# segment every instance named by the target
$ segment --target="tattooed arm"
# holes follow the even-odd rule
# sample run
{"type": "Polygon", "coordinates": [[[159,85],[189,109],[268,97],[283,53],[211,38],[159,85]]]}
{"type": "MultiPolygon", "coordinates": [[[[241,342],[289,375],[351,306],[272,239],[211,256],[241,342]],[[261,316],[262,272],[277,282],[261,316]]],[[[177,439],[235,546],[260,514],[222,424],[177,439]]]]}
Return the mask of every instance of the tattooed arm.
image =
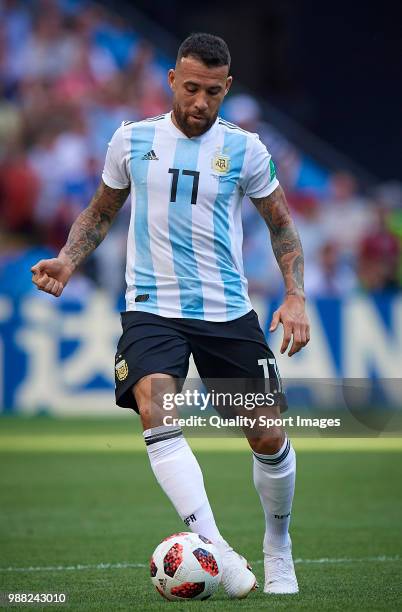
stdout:
{"type": "Polygon", "coordinates": [[[115,217],[127,198],[130,189],[115,189],[108,187],[102,180],[88,207],[84,209],[72,225],[67,241],[57,258],[39,261],[31,270],[33,274],[33,282],[37,288],[53,295],[59,297],[73,272],[102,241],[106,235],[115,217]]]}
{"type": "Polygon", "coordinates": [[[297,230],[290,215],[284,192],[280,185],[269,196],[262,198],[251,198],[254,204],[264,219],[270,231],[272,248],[284,279],[286,294],[285,301],[273,315],[270,331],[275,331],[281,321],[284,328],[284,336],[281,348],[281,353],[285,352],[293,336],[293,342],[288,355],[292,356],[308,343],[310,336],[310,326],[304,307],[305,298],[304,293],[304,260],[302,247],[297,230]]]}
{"type": "Polygon", "coordinates": [[[259,199],[251,199],[268,226],[270,232],[273,251],[283,276],[287,295],[296,295],[304,298],[304,288],[303,279],[304,263],[303,252],[298,233],[289,212],[284,192],[280,185],[269,196],[259,199]]]}
{"type": "Polygon", "coordinates": [[[123,189],[114,189],[101,182],[88,207],[81,213],[72,226],[66,244],[58,256],[71,263],[74,269],[82,263],[85,259],[102,241],[106,235],[116,215],[126,200],[130,190],[129,188],[123,189]]]}

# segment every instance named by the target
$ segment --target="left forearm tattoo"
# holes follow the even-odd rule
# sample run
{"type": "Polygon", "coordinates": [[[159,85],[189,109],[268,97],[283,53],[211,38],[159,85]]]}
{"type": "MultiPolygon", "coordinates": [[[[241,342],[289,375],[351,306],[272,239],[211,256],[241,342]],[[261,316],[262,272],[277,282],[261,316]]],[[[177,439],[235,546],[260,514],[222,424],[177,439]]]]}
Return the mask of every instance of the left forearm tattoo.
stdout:
{"type": "Polygon", "coordinates": [[[304,296],[304,260],[302,247],[298,233],[290,214],[283,190],[279,185],[272,194],[264,198],[258,199],[252,198],[253,202],[266,222],[270,232],[272,248],[284,279],[287,295],[299,295],[304,296]]]}

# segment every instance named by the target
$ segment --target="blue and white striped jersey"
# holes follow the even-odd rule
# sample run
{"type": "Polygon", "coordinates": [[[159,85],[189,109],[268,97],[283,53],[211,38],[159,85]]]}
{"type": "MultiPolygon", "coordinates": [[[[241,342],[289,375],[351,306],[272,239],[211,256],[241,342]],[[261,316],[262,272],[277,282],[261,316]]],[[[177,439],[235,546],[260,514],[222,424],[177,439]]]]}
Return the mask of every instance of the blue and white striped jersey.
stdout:
{"type": "Polygon", "coordinates": [[[219,117],[208,131],[199,137],[188,138],[172,122],[171,113],[138,122],[125,122],[117,129],[109,145],[102,179],[111,188],[123,189],[131,185],[132,210],[127,246],[126,284],[126,310],[140,310],[168,317],[203,319],[209,321],[228,321],[244,315],[252,308],[248,295],[242,260],[242,241],[241,202],[244,195],[259,198],[269,195],[279,185],[271,157],[257,135],[245,131],[219,117]]]}

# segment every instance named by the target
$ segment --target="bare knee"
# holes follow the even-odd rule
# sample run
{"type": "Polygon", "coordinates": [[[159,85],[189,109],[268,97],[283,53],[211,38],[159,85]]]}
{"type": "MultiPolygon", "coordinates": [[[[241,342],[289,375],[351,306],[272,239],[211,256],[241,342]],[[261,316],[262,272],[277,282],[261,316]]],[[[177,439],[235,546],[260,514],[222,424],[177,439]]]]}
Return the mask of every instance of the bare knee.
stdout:
{"type": "Polygon", "coordinates": [[[140,379],[133,388],[133,392],[137,405],[144,430],[163,425],[163,420],[167,413],[164,407],[164,398],[165,394],[174,394],[178,391],[176,381],[172,376],[165,374],[151,374],[140,379]]]}
{"type": "Polygon", "coordinates": [[[282,446],[284,442],[285,438],[285,433],[282,427],[273,427],[255,437],[249,437],[248,440],[249,443],[254,452],[261,454],[274,454],[278,452],[282,446]]]}

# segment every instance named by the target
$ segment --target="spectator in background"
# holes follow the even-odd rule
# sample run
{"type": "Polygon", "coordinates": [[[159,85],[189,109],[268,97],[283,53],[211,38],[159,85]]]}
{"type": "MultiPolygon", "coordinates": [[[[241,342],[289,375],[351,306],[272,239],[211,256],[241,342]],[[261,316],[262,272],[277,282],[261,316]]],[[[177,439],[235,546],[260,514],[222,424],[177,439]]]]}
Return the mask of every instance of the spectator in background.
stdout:
{"type": "Polygon", "coordinates": [[[376,195],[380,204],[385,202],[389,212],[387,215],[386,224],[389,231],[397,238],[399,246],[399,253],[398,276],[397,274],[399,288],[402,289],[402,184],[396,182],[396,181],[379,186],[376,195]]]}
{"type": "Polygon", "coordinates": [[[306,275],[310,266],[315,264],[319,256],[319,252],[326,241],[326,238],[321,231],[317,231],[321,223],[321,210],[320,201],[312,194],[295,191],[289,194],[288,202],[292,209],[296,225],[300,235],[303,246],[306,270],[306,275]]]}
{"type": "Polygon", "coordinates": [[[90,152],[86,125],[78,109],[72,107],[69,119],[69,129],[61,132],[55,126],[43,131],[41,139],[31,153],[31,161],[40,178],[41,183],[39,199],[36,214],[37,220],[46,229],[47,243],[57,250],[64,243],[73,219],[77,216],[87,204],[87,192],[88,164],[90,157],[90,152]]]}
{"type": "Polygon", "coordinates": [[[396,291],[399,285],[398,280],[398,269],[400,254],[400,244],[398,238],[389,231],[387,225],[388,209],[379,206],[375,211],[375,222],[368,233],[362,238],[359,245],[357,266],[359,277],[362,287],[369,292],[396,291]]]}
{"type": "Polygon", "coordinates": [[[56,82],[55,87],[57,98],[74,103],[86,104],[96,92],[97,80],[91,65],[91,53],[89,40],[82,40],[78,42],[75,54],[74,60],[69,70],[56,82]]]}
{"type": "Polygon", "coordinates": [[[328,197],[322,201],[322,211],[320,221],[320,227],[325,236],[326,241],[332,242],[338,245],[339,251],[343,259],[351,265],[356,257],[360,241],[373,224],[374,210],[373,202],[359,195],[357,180],[353,175],[345,171],[338,171],[331,176],[328,197]]]}
{"type": "Polygon", "coordinates": [[[29,160],[39,179],[40,185],[39,195],[35,212],[35,216],[37,223],[42,225],[45,230],[45,235],[48,235],[50,227],[56,214],[63,195],[63,169],[57,162],[57,140],[60,134],[58,127],[50,122],[41,132],[35,145],[32,149],[29,156],[29,160]]]}
{"type": "Polygon", "coordinates": [[[10,102],[3,94],[4,90],[0,80],[0,160],[5,157],[10,146],[12,146],[20,137],[22,126],[21,116],[15,105],[10,102]]]}
{"type": "Polygon", "coordinates": [[[32,28],[32,21],[28,6],[21,0],[0,0],[0,74],[4,87],[7,92],[12,90],[20,76],[21,60],[20,62],[21,51],[24,46],[24,42],[30,36],[32,28]]]}
{"type": "Polygon", "coordinates": [[[140,117],[152,116],[156,116],[166,111],[169,107],[170,97],[170,93],[167,87],[165,72],[158,67],[155,55],[155,48],[149,43],[145,41],[141,41],[137,46],[134,53],[130,59],[124,75],[124,81],[128,99],[134,107],[138,109],[140,117]]]}
{"type": "Polygon", "coordinates": [[[320,247],[316,260],[310,262],[310,266],[306,270],[305,290],[308,297],[321,298],[340,298],[344,297],[357,287],[356,276],[350,267],[341,260],[338,244],[331,242],[327,242],[320,247]]]}
{"type": "Polygon", "coordinates": [[[25,77],[34,78],[46,78],[55,79],[68,71],[72,64],[76,51],[76,39],[65,26],[62,16],[59,11],[56,3],[50,2],[40,2],[34,17],[33,28],[27,40],[16,49],[16,56],[14,65],[15,69],[14,77],[20,79],[25,77]]]}
{"type": "Polygon", "coordinates": [[[28,234],[34,231],[35,227],[35,209],[37,202],[39,191],[39,179],[22,148],[15,142],[12,150],[9,149],[8,156],[4,158],[0,165],[0,228],[4,231],[12,233],[24,233],[28,234]]]}

